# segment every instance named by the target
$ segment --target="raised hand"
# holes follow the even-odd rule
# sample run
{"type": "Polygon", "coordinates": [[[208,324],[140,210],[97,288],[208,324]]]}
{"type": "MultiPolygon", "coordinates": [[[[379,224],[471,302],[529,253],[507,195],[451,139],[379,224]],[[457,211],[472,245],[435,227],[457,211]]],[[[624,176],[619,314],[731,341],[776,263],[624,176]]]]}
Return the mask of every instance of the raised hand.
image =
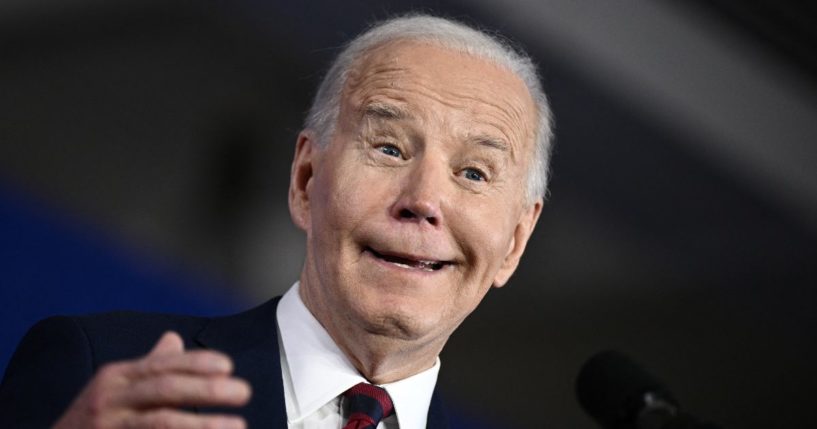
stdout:
{"type": "Polygon", "coordinates": [[[207,350],[185,351],[182,340],[176,332],[166,332],[147,355],[137,360],[116,362],[103,366],[81,392],[55,425],[53,429],[98,428],[176,428],[183,429],[206,428],[245,429],[245,422],[240,417],[228,415],[195,414],[178,408],[190,406],[241,406],[247,403],[251,395],[250,385],[245,381],[231,376],[233,369],[232,361],[224,354],[207,350]]]}

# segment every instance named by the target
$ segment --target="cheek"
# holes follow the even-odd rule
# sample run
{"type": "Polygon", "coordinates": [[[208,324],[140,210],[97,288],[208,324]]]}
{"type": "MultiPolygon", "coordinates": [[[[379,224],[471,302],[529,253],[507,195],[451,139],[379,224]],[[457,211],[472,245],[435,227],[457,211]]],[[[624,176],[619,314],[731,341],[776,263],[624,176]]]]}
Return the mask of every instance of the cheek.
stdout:
{"type": "Polygon", "coordinates": [[[371,178],[366,176],[366,171],[349,163],[340,160],[330,167],[316,174],[312,222],[316,238],[326,244],[333,243],[332,246],[339,246],[342,239],[346,238],[365,222],[383,203],[385,197],[382,189],[371,186],[372,183],[383,183],[383,178],[371,178]]]}
{"type": "Polygon", "coordinates": [[[481,285],[490,285],[495,273],[501,265],[509,248],[513,232],[513,228],[508,221],[506,214],[496,209],[497,204],[464,211],[460,216],[460,221],[454,231],[455,237],[462,246],[468,260],[470,272],[467,276],[471,277],[470,282],[477,282],[481,285]]]}
{"type": "Polygon", "coordinates": [[[328,261],[327,255],[337,254],[340,239],[344,230],[343,221],[348,218],[348,214],[342,211],[345,207],[337,202],[336,194],[340,188],[333,178],[335,172],[330,167],[317,171],[314,178],[311,199],[311,233],[307,238],[311,244],[313,250],[321,264],[328,261]]]}

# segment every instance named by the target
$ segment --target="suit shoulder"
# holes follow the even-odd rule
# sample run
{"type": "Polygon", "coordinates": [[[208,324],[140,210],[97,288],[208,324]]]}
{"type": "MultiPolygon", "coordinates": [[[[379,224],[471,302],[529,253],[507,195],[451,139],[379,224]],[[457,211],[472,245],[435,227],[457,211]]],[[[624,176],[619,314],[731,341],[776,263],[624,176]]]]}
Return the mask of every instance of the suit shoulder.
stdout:
{"type": "Polygon", "coordinates": [[[146,354],[166,331],[175,331],[182,337],[186,348],[195,348],[194,336],[209,322],[210,318],[182,315],[126,311],[116,311],[79,316],[68,317],[81,331],[87,340],[96,366],[115,360],[131,359],[146,354]]]}
{"type": "Polygon", "coordinates": [[[32,327],[23,338],[7,366],[3,380],[0,384],[0,427],[28,428],[49,426],[62,412],[93,372],[93,367],[89,345],[86,337],[77,323],[70,317],[50,317],[39,322],[32,327]]]}

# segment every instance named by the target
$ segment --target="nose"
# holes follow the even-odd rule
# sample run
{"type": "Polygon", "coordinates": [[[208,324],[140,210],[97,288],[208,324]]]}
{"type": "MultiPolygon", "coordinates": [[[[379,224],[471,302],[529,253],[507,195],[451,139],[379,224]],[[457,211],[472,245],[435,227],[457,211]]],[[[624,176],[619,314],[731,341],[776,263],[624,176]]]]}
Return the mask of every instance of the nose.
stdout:
{"type": "Polygon", "coordinates": [[[398,198],[392,206],[390,210],[392,217],[401,222],[426,223],[435,227],[439,226],[443,220],[441,206],[444,193],[444,180],[442,172],[427,163],[423,163],[415,166],[401,181],[401,187],[398,198]]]}

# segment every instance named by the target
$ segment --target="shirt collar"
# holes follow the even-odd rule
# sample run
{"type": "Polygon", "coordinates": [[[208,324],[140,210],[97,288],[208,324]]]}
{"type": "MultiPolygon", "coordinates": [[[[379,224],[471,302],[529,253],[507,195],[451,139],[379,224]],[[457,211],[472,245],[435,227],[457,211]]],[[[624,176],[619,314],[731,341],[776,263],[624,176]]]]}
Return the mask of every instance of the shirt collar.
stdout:
{"type": "MultiPolygon", "coordinates": [[[[287,403],[288,419],[292,422],[297,422],[308,416],[356,384],[367,381],[357,371],[348,359],[303,303],[298,292],[299,284],[297,281],[284,295],[278,304],[277,317],[286,365],[282,365],[283,371],[289,371],[289,378],[292,383],[293,399],[287,403]]],[[[381,386],[389,393],[394,404],[400,429],[416,429],[425,428],[430,403],[440,366],[440,361],[438,357],[435,364],[429,369],[407,378],[381,386]]]]}

